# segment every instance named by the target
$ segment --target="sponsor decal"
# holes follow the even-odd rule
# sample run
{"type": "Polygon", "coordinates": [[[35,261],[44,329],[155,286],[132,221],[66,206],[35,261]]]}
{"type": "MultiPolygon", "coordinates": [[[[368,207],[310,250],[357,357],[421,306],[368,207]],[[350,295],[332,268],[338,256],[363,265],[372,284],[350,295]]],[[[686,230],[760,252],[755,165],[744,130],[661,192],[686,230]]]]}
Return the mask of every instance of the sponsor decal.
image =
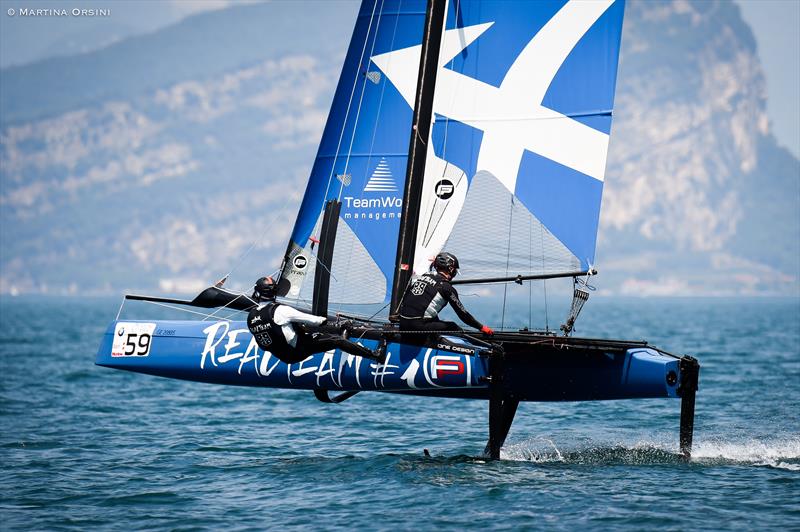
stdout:
{"type": "Polygon", "coordinates": [[[344,196],[344,208],[343,219],[368,219],[377,220],[398,219],[401,217],[402,199],[398,197],[386,196],[379,198],[357,198],[350,196],[344,196]]]}
{"type": "Polygon", "coordinates": [[[293,260],[293,266],[299,270],[304,270],[308,263],[308,259],[305,256],[301,255],[297,255],[293,260]]]}
{"type": "Polygon", "coordinates": [[[441,344],[437,344],[437,348],[440,349],[472,355],[475,353],[475,350],[470,348],[459,346],[449,345],[439,343],[441,344]]]}
{"type": "Polygon", "coordinates": [[[424,292],[426,285],[427,284],[423,282],[418,280],[412,285],[411,289],[411,293],[416,296],[421,296],[424,292]]]}
{"type": "MultiPolygon", "coordinates": [[[[236,328],[235,323],[221,321],[210,325],[202,330],[206,337],[199,361],[200,369],[212,371],[229,365],[240,375],[247,373],[264,378],[273,378],[275,383],[288,382],[289,386],[306,383],[312,374],[317,386],[332,389],[336,388],[377,389],[459,388],[472,386],[472,357],[467,353],[444,353],[429,347],[406,363],[399,360],[392,361],[392,350],[387,350],[387,360],[382,364],[336,350],[331,350],[312,356],[294,364],[284,364],[265,348],[270,345],[269,330],[265,323],[254,326],[255,338],[248,329],[236,328]]],[[[442,344],[437,348],[462,350],[467,348],[442,344]]]]}
{"type": "Polygon", "coordinates": [[[452,197],[455,191],[455,186],[450,180],[446,179],[442,179],[436,183],[434,188],[434,192],[439,199],[443,200],[447,200],[452,197]]]}
{"type": "Polygon", "coordinates": [[[431,378],[436,379],[443,375],[460,375],[464,374],[465,366],[460,356],[454,355],[438,355],[431,357],[431,378]]]}
{"type": "Polygon", "coordinates": [[[364,192],[396,192],[399,191],[392,175],[391,170],[385,158],[382,157],[364,188],[364,192]]]}
{"type": "Polygon", "coordinates": [[[342,218],[346,220],[393,220],[401,217],[403,199],[398,196],[400,190],[393,176],[388,162],[382,157],[364,187],[361,197],[347,196],[343,197],[343,207],[342,218]],[[384,193],[379,197],[377,193],[384,193]]]}
{"type": "Polygon", "coordinates": [[[425,289],[428,284],[434,285],[436,282],[434,279],[426,275],[423,275],[416,278],[411,288],[411,293],[416,296],[422,295],[425,289]]]}
{"type": "Polygon", "coordinates": [[[151,346],[152,338],[156,325],[155,323],[117,323],[115,327],[114,339],[112,343],[111,357],[125,357],[134,356],[143,357],[148,356],[151,346]]]}
{"type": "Polygon", "coordinates": [[[259,325],[254,325],[248,328],[253,333],[258,333],[270,329],[270,325],[268,324],[257,324],[259,325]]]}

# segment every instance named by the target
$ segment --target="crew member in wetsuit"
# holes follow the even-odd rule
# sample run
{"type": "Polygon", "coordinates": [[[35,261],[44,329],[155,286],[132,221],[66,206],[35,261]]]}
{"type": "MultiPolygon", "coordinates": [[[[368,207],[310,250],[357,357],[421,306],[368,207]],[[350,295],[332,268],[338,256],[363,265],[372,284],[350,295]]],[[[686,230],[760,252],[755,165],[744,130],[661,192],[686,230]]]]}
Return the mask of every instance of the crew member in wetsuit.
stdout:
{"type": "Polygon", "coordinates": [[[385,346],[383,342],[377,352],[337,335],[319,332],[309,333],[297,329],[294,324],[321,325],[326,322],[326,318],[305,313],[275,301],[277,286],[271,277],[262,277],[255,284],[253,298],[258,304],[248,315],[247,324],[259,347],[271,353],[283,362],[290,364],[299,362],[313,354],[337,348],[348,353],[381,362],[385,360],[385,346]]]}
{"type": "Polygon", "coordinates": [[[479,330],[486,334],[491,335],[495,332],[486,325],[482,324],[469,313],[461,302],[455,289],[450,282],[457,273],[459,266],[458,260],[452,253],[442,252],[436,256],[431,266],[431,271],[412,279],[404,295],[400,308],[400,322],[402,330],[424,331],[462,331],[460,327],[453,322],[440,320],[438,316],[439,311],[448,303],[464,323],[479,330]]]}

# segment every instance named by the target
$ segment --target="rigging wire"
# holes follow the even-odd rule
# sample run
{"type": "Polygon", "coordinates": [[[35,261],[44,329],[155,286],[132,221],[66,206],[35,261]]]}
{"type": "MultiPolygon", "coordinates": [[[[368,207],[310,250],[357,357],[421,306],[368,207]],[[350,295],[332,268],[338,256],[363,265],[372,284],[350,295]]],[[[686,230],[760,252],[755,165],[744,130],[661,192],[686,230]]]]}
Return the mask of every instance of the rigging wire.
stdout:
{"type": "MultiPolygon", "coordinates": [[[[337,162],[344,135],[347,128],[347,124],[356,89],[358,84],[360,71],[357,69],[354,79],[343,122],[342,127],[331,167],[326,189],[322,199],[322,204],[320,211],[324,208],[324,205],[329,192],[332,181],[334,177],[337,162]]],[[[374,19],[377,1],[373,6],[367,33],[360,56],[359,65],[363,64],[364,55],[372,28],[372,22],[374,19]]]]}
{"type": "MultiPolygon", "coordinates": [[[[545,320],[545,330],[549,332],[549,317],[548,308],[547,285],[547,281],[545,278],[543,281],[545,320]]],[[[542,253],[542,271],[545,271],[544,227],[541,223],[539,227],[540,231],[540,237],[542,253]]]]}
{"type": "MultiPolygon", "coordinates": [[[[217,313],[224,310],[231,304],[236,300],[232,299],[223,306],[219,307],[205,318],[202,320],[204,321],[209,318],[215,317],[217,313]]],[[[240,295],[245,298],[251,302],[255,307],[258,303],[249,296],[245,294],[240,295]]]]}
{"type": "MultiPolygon", "coordinates": [[[[366,91],[367,84],[365,76],[362,86],[351,136],[344,168],[343,174],[347,175],[350,159],[352,155],[353,146],[356,134],[359,124],[359,120],[360,114],[363,104],[364,95],[366,91]]],[[[382,17],[383,4],[383,0],[381,0],[381,7],[378,13],[377,23],[375,29],[375,33],[369,55],[370,59],[374,53],[375,44],[376,44],[382,17]]],[[[338,197],[340,202],[344,187],[344,180],[342,180],[338,197]]],[[[359,66],[363,65],[364,58],[362,50],[362,55],[361,62],[359,66]]],[[[357,74],[356,80],[360,79],[357,74]]],[[[370,67],[368,61],[367,69],[370,67]]],[[[367,39],[369,39],[369,33],[367,39]]],[[[373,11],[374,14],[374,6],[373,11]]],[[[371,21],[370,26],[371,29],[371,21]]],[[[366,41],[365,46],[366,49],[366,41]]]]}
{"type": "MultiPolygon", "coordinates": [[[[383,101],[387,84],[383,83],[381,87],[377,110],[372,128],[372,135],[367,162],[367,168],[371,167],[373,153],[383,101]]],[[[374,56],[374,51],[377,40],[377,36],[383,16],[383,10],[384,2],[382,0],[378,15],[378,19],[375,31],[375,36],[370,51],[370,57],[374,56]]],[[[347,261],[344,272],[349,272],[351,267],[356,238],[350,242],[350,248],[347,254],[347,261]]],[[[391,43],[391,49],[393,49],[399,20],[399,13],[400,7],[398,4],[398,16],[396,16],[391,43]]],[[[347,159],[346,168],[349,164],[358,118],[354,127],[347,159]]],[[[355,238],[356,231],[361,224],[361,219],[358,217],[352,229],[355,238]]],[[[340,202],[345,184],[342,180],[338,197],[340,202]]],[[[337,312],[341,311],[344,304],[343,298],[340,298],[339,304],[337,308],[337,312]]],[[[361,97],[363,101],[363,95],[367,85],[366,81],[364,81],[361,97]]],[[[363,188],[359,194],[359,199],[363,199],[365,191],[363,188]]],[[[359,101],[359,116],[362,103],[359,101]]],[[[369,70],[369,62],[366,69],[369,70]]]]}
{"type": "MultiPolygon", "coordinates": [[[[512,192],[510,195],[510,201],[511,205],[509,219],[507,243],[507,257],[505,274],[508,275],[511,251],[511,239],[513,223],[513,216],[514,196],[512,192]]],[[[501,329],[503,329],[506,310],[507,294],[508,283],[504,283],[503,305],[501,323],[501,329]]]]}
{"type": "MultiPolygon", "coordinates": [[[[533,272],[532,260],[533,262],[533,247],[532,240],[533,224],[528,224],[529,230],[529,270],[533,272]]],[[[529,322],[528,326],[529,330],[532,329],[532,293],[533,283],[530,279],[528,283],[529,285],[529,322]]]]}
{"type": "Polygon", "coordinates": [[[234,263],[229,272],[220,278],[222,279],[226,279],[243,263],[246,258],[259,242],[263,241],[265,237],[273,225],[279,215],[281,215],[288,204],[290,200],[291,196],[287,195],[278,209],[274,210],[271,217],[264,226],[264,230],[262,232],[239,257],[234,263]]]}
{"type": "MultiPolygon", "coordinates": [[[[330,172],[327,182],[325,192],[321,199],[321,203],[318,212],[322,213],[327,200],[336,171],[336,166],[339,156],[339,151],[343,142],[356,90],[360,77],[360,70],[357,68],[355,74],[342,125],[341,130],[331,165],[330,172]]],[[[372,26],[377,6],[377,1],[373,5],[367,32],[360,56],[359,65],[363,65],[364,57],[372,30],[372,26]]],[[[340,199],[346,177],[342,181],[342,187],[339,194],[340,199]]],[[[362,102],[360,99],[358,113],[360,113],[360,107],[362,102]]],[[[355,134],[356,122],[353,131],[353,137],[355,134]]],[[[305,284],[306,277],[300,285],[305,284]]],[[[363,97],[363,87],[362,89],[362,99],[363,97]]],[[[347,161],[349,162],[349,153],[347,161]]],[[[290,238],[290,247],[291,245],[291,236],[290,238]]]]}
{"type": "Polygon", "coordinates": [[[116,315],[115,321],[118,321],[120,317],[122,311],[126,301],[126,300],[123,296],[120,306],[116,315]]]}

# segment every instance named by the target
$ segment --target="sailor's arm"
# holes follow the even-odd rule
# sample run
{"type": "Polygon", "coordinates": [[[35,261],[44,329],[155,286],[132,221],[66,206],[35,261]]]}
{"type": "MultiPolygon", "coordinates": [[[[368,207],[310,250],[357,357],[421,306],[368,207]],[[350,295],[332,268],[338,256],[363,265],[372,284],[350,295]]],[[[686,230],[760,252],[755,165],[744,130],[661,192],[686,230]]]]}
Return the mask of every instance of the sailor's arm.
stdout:
{"type": "Polygon", "coordinates": [[[461,302],[455,289],[448,284],[442,291],[447,300],[459,318],[466,324],[480,330],[483,328],[483,324],[482,324],[468,312],[461,302]]]}
{"type": "Polygon", "coordinates": [[[273,320],[277,325],[281,326],[292,323],[311,325],[319,325],[326,321],[325,317],[318,316],[302,312],[287,305],[281,304],[275,310],[273,320]]]}

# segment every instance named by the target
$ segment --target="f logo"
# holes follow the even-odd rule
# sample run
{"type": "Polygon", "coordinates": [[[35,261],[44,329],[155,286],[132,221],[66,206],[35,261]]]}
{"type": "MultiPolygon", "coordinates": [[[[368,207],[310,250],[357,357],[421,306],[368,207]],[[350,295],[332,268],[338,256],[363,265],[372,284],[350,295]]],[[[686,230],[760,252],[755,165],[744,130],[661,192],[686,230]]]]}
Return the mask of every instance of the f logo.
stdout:
{"type": "Polygon", "coordinates": [[[434,190],[437,197],[442,200],[446,200],[453,196],[455,188],[451,180],[443,179],[436,183],[434,190]]]}

